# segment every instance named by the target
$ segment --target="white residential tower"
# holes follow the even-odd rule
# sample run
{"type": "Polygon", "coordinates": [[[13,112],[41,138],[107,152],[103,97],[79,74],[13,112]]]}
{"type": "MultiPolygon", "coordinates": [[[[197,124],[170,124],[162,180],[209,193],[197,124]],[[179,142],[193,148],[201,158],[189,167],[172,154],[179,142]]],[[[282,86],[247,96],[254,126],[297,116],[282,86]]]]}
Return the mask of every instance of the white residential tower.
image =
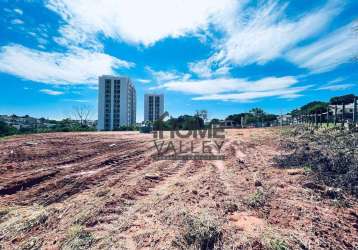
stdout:
{"type": "Polygon", "coordinates": [[[120,77],[104,75],[99,77],[99,86],[98,109],[98,130],[102,130],[106,131],[115,130],[122,126],[128,126],[135,125],[136,121],[136,91],[134,86],[131,80],[127,77],[120,77]]]}
{"type": "Polygon", "coordinates": [[[144,103],[144,121],[150,121],[152,122],[159,119],[159,116],[163,114],[164,112],[164,95],[162,94],[145,94],[144,103]]]}

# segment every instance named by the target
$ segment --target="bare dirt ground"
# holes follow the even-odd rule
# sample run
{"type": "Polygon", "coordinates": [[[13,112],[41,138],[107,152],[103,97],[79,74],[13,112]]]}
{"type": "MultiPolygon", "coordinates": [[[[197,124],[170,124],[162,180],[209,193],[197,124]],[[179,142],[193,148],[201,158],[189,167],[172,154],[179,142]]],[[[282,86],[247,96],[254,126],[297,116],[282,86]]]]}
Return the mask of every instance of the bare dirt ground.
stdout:
{"type": "Polygon", "coordinates": [[[185,249],[194,247],[231,249],[358,249],[358,201],[345,193],[345,199],[349,204],[342,205],[339,201],[323,197],[320,192],[303,185],[309,178],[303,169],[289,169],[279,168],[273,158],[285,152],[280,147],[278,130],[272,129],[247,129],[242,130],[227,130],[225,142],[222,151],[226,157],[226,161],[206,161],[202,160],[180,161],[155,161],[152,157],[157,151],[153,143],[152,135],[133,132],[93,133],[57,133],[32,135],[10,138],[0,141],[0,249],[185,249]]]}

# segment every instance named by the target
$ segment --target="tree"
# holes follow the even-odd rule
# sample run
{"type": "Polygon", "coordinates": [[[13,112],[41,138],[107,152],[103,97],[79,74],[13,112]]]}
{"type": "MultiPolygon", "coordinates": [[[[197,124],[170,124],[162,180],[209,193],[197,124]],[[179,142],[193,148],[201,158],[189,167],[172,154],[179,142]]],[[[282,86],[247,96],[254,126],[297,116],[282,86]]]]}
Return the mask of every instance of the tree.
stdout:
{"type": "Polygon", "coordinates": [[[254,108],[250,110],[249,113],[251,113],[254,117],[258,118],[263,116],[264,115],[264,111],[260,108],[254,108]]]}
{"type": "Polygon", "coordinates": [[[210,124],[219,124],[220,122],[220,120],[216,118],[213,118],[210,122],[210,124]]]}
{"type": "Polygon", "coordinates": [[[195,116],[202,118],[205,122],[208,118],[208,111],[206,110],[197,110],[195,116]]]}
{"type": "Polygon", "coordinates": [[[5,122],[1,121],[0,122],[0,136],[6,136],[16,134],[17,130],[17,129],[11,126],[8,126],[5,122]]]}
{"type": "Polygon", "coordinates": [[[73,113],[76,119],[77,120],[79,121],[81,126],[86,126],[88,122],[88,120],[91,114],[92,110],[92,109],[90,106],[86,105],[81,105],[77,106],[74,106],[73,109],[73,113]]]}
{"type": "Polygon", "coordinates": [[[301,107],[301,109],[300,109],[302,113],[307,113],[311,114],[318,113],[322,113],[326,112],[328,104],[329,103],[317,101],[313,101],[301,107]]]}
{"type": "Polygon", "coordinates": [[[344,105],[342,104],[346,105],[354,102],[354,100],[356,97],[356,96],[352,94],[350,94],[346,95],[333,97],[330,99],[330,104],[335,105],[344,105]]]}

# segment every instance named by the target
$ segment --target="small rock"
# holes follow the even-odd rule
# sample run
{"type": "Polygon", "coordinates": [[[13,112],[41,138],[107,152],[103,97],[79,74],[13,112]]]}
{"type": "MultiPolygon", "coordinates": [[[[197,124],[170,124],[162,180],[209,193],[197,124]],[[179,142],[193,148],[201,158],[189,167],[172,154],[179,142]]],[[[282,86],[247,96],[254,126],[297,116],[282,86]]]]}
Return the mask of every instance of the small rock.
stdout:
{"type": "Polygon", "coordinates": [[[262,186],[262,182],[260,180],[256,180],[254,184],[256,186],[254,187],[262,186]]]}
{"type": "Polygon", "coordinates": [[[145,179],[155,180],[159,180],[160,178],[161,177],[157,174],[146,174],[145,177],[145,179]]]}
{"type": "Polygon", "coordinates": [[[109,147],[114,147],[118,144],[110,144],[109,147]]]}
{"type": "Polygon", "coordinates": [[[29,141],[24,143],[26,144],[24,145],[29,146],[36,146],[38,143],[31,141],[29,141]]]}
{"type": "Polygon", "coordinates": [[[196,194],[197,196],[198,192],[197,190],[193,190],[192,192],[195,196],[196,194]]]}

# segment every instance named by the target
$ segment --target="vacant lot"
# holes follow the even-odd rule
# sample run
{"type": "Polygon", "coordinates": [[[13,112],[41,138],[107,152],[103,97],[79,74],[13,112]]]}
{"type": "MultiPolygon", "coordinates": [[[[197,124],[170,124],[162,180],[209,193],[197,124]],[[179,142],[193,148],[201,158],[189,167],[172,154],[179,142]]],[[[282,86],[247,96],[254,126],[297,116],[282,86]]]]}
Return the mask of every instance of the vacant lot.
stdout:
{"type": "MultiPolygon", "coordinates": [[[[151,158],[157,151],[151,135],[132,132],[94,133],[60,133],[31,135],[0,140],[0,249],[184,249],[193,248],[210,249],[215,248],[226,249],[353,249],[358,246],[358,201],[348,194],[340,192],[338,197],[325,194],[339,192],[325,186],[317,186],[310,182],[310,172],[303,167],[285,169],[277,165],[275,158],[286,153],[280,146],[280,133],[272,129],[248,129],[244,130],[227,130],[225,142],[221,151],[226,157],[226,161],[156,161],[151,158]]],[[[200,150],[200,141],[196,140],[195,146],[200,150]]]]}

